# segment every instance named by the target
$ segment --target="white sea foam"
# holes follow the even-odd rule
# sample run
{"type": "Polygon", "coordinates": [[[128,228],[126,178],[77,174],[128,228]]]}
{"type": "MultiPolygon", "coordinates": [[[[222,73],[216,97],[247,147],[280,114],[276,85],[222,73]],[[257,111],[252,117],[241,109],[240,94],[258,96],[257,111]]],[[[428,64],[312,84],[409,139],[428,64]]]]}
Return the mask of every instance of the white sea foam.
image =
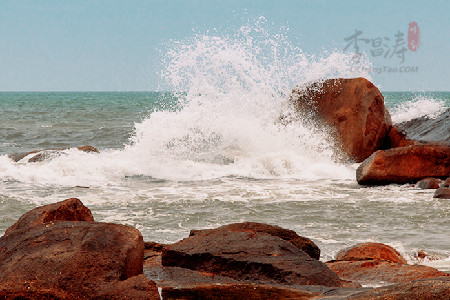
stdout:
{"type": "Polygon", "coordinates": [[[135,134],[124,149],[96,154],[87,154],[70,151],[50,161],[36,164],[14,163],[0,167],[0,175],[19,180],[66,185],[100,185],[121,180],[126,176],[140,175],[172,180],[202,180],[227,176],[240,176],[254,178],[297,178],[302,179],[333,178],[353,178],[353,168],[336,162],[333,144],[325,127],[317,127],[307,119],[295,120],[286,125],[281,124],[279,117],[289,112],[288,95],[295,85],[332,77],[368,76],[368,74],[355,74],[352,70],[351,55],[336,52],[320,55],[309,55],[290,43],[284,31],[271,32],[265,24],[264,18],[259,18],[255,25],[243,27],[235,33],[222,35],[199,35],[180,41],[173,41],[168,47],[165,70],[162,74],[170,89],[179,92],[180,105],[177,110],[155,111],[145,120],[136,124],[135,134]]]}
{"type": "Polygon", "coordinates": [[[444,111],[448,108],[445,101],[428,96],[418,95],[411,100],[404,102],[396,106],[390,111],[393,123],[399,123],[411,120],[415,118],[424,117],[435,118],[444,111]]]}

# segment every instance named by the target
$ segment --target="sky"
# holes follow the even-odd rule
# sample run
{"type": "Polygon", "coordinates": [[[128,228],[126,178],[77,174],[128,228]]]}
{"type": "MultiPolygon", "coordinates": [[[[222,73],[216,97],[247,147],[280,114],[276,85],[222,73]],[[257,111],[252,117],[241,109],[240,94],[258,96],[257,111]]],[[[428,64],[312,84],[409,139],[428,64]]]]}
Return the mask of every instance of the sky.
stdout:
{"type": "Polygon", "coordinates": [[[80,0],[76,1],[56,0],[0,0],[0,91],[149,91],[159,89],[162,54],[170,41],[182,40],[215,28],[216,33],[229,32],[243,25],[245,18],[256,18],[262,16],[275,27],[288,27],[290,41],[309,54],[317,54],[335,50],[365,54],[372,63],[371,76],[374,83],[385,91],[450,91],[450,17],[450,1],[443,0],[427,1],[347,1],[317,0],[313,1],[217,0],[132,0],[80,0]]]}

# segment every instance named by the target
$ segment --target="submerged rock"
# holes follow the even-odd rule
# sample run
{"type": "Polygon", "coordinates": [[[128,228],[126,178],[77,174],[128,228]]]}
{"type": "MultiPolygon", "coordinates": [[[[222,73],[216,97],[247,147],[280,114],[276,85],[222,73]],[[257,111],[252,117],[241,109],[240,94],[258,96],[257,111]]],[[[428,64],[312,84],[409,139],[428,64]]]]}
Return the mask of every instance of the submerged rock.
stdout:
{"type": "MultiPolygon", "coordinates": [[[[39,162],[59,156],[65,150],[72,149],[70,148],[58,148],[54,149],[50,149],[36,150],[24,153],[19,153],[8,155],[13,161],[17,162],[25,158],[25,157],[33,155],[32,157],[28,158],[27,162],[39,162]]],[[[99,153],[98,149],[92,146],[86,145],[88,146],[82,146],[75,148],[81,151],[91,153],[91,152],[95,153],[99,153]]]]}
{"type": "Polygon", "coordinates": [[[291,99],[296,107],[301,112],[311,112],[327,125],[336,129],[338,142],[348,157],[357,162],[361,162],[381,147],[392,125],[391,117],[384,104],[384,98],[380,91],[369,81],[363,78],[341,79],[331,79],[321,82],[317,82],[304,87],[296,87],[292,92],[291,99]]]}
{"type": "Polygon", "coordinates": [[[428,177],[447,178],[450,173],[450,146],[438,144],[428,144],[426,145],[416,145],[404,147],[394,148],[387,150],[379,150],[366,159],[358,168],[356,172],[356,178],[359,184],[366,185],[378,185],[394,183],[404,184],[405,183],[415,183],[420,180],[428,177]]]}
{"type": "Polygon", "coordinates": [[[444,181],[440,179],[431,177],[430,177],[423,179],[418,182],[417,182],[416,186],[419,188],[424,189],[438,189],[440,186],[444,181]]]}
{"type": "Polygon", "coordinates": [[[217,229],[196,232],[191,236],[177,243],[164,247],[162,254],[162,266],[187,268],[193,270],[205,272],[238,280],[248,280],[254,283],[279,284],[320,285],[331,287],[340,287],[345,284],[323,263],[311,257],[292,243],[277,236],[272,235],[262,231],[248,229],[228,230],[225,226],[217,229]]]}
{"type": "Polygon", "coordinates": [[[446,199],[450,199],[450,188],[446,187],[439,187],[435,192],[433,196],[433,198],[446,199]]]}
{"type": "Polygon", "coordinates": [[[138,299],[159,299],[155,284],[142,276],[137,276],[143,273],[143,256],[144,246],[141,234],[138,230],[124,225],[101,223],[93,222],[92,213],[77,199],[70,199],[61,202],[34,209],[21,217],[18,222],[9,228],[4,236],[0,239],[0,294],[26,297],[30,291],[34,294],[44,297],[54,297],[64,299],[82,298],[121,299],[128,296],[138,299]]]}

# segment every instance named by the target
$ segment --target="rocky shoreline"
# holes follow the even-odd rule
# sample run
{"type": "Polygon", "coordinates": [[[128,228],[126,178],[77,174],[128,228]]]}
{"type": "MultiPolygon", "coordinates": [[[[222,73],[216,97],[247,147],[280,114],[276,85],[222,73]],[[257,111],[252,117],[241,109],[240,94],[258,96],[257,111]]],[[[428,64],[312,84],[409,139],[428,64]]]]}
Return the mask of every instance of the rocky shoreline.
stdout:
{"type": "MultiPolygon", "coordinates": [[[[394,249],[387,245],[376,243],[358,244],[349,249],[343,249],[333,261],[323,262],[319,260],[320,250],[314,242],[292,231],[278,226],[251,222],[231,224],[214,229],[192,230],[189,237],[170,245],[164,245],[152,242],[144,242],[139,231],[131,227],[117,224],[95,222],[89,209],[75,197],[60,202],[36,208],[26,213],[6,231],[0,241],[0,299],[249,299],[380,299],[448,299],[450,295],[450,274],[422,265],[408,265],[405,259],[394,249]]],[[[425,252],[421,252],[422,257],[426,256],[425,252]]]]}
{"type": "MultiPolygon", "coordinates": [[[[230,224],[214,229],[191,230],[190,236],[169,246],[145,241],[137,229],[117,224],[95,222],[90,211],[79,199],[72,198],[60,202],[36,208],[23,215],[0,239],[0,299],[251,299],[450,299],[450,274],[422,265],[411,265],[394,249],[384,244],[366,243],[342,250],[333,261],[320,262],[320,250],[315,243],[291,230],[272,225],[252,222],[230,224]]],[[[337,145],[344,153],[347,160],[361,163],[356,172],[356,179],[360,185],[415,184],[418,188],[436,189],[435,198],[450,199],[450,147],[447,136],[438,141],[412,139],[407,128],[419,128],[425,132],[419,136],[433,136],[433,128],[424,130],[430,120],[412,122],[410,127],[392,123],[381,93],[372,83],[363,78],[333,79],[294,89],[291,98],[297,115],[280,117],[282,123],[308,112],[315,121],[320,122],[332,130],[337,145]]],[[[13,160],[20,163],[36,163],[62,155],[66,149],[48,149],[9,156],[13,160]]],[[[448,112],[439,119],[438,133],[447,132],[448,112]]],[[[99,153],[93,146],[82,146],[79,151],[99,153]]],[[[426,251],[421,251],[417,257],[427,257],[426,251]]]]}

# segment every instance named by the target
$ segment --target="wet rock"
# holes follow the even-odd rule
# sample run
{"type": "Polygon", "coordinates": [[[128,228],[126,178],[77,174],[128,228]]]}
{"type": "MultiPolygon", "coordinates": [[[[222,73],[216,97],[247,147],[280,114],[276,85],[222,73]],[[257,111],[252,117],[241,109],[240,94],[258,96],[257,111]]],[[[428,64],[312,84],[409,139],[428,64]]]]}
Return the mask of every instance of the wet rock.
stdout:
{"type": "Polygon", "coordinates": [[[417,187],[423,189],[438,189],[440,186],[444,181],[440,179],[436,178],[429,177],[421,180],[416,184],[417,187]]]}
{"type": "Polygon", "coordinates": [[[281,287],[258,285],[241,283],[239,284],[204,285],[192,287],[172,288],[167,287],[162,289],[162,298],[167,299],[230,299],[228,300],[239,299],[297,299],[301,300],[306,299],[312,299],[321,294],[285,287],[281,287]]]}
{"type": "Polygon", "coordinates": [[[36,208],[22,215],[18,221],[6,230],[5,236],[17,230],[21,230],[26,229],[54,221],[60,220],[71,221],[88,221],[93,222],[94,220],[91,211],[86,207],[82,203],[78,198],[71,198],[63,201],[39,207],[36,208]]]}
{"type": "Polygon", "coordinates": [[[246,280],[254,283],[316,285],[340,287],[344,285],[334,272],[328,269],[325,264],[313,258],[289,242],[279,237],[263,232],[249,230],[235,231],[230,231],[220,228],[216,230],[209,230],[201,233],[197,233],[177,243],[164,247],[162,254],[162,265],[168,267],[178,267],[210,273],[239,280],[246,280]]]}
{"type": "Polygon", "coordinates": [[[436,190],[433,196],[433,198],[446,199],[450,199],[450,188],[446,187],[441,187],[436,190]]]}
{"type": "Polygon", "coordinates": [[[262,223],[252,222],[246,222],[242,223],[236,223],[223,226],[217,229],[191,230],[190,236],[193,236],[203,234],[208,234],[209,232],[230,231],[234,231],[259,232],[263,232],[269,234],[269,235],[278,237],[291,243],[296,247],[301,250],[305,252],[312,258],[319,260],[320,258],[320,250],[318,246],[308,238],[300,236],[293,230],[285,229],[275,225],[270,225],[262,223]]]}
{"type": "MultiPolygon", "coordinates": [[[[27,162],[39,162],[57,157],[61,155],[62,151],[70,149],[71,148],[58,148],[54,149],[50,149],[36,150],[24,153],[19,153],[8,155],[13,161],[17,162],[21,160],[30,155],[34,154],[32,157],[28,158],[27,162]]],[[[82,146],[75,148],[81,151],[91,153],[99,153],[98,149],[92,146],[86,145],[87,146],[82,146]]]]}
{"type": "Polygon", "coordinates": [[[144,246],[141,234],[136,229],[122,225],[93,222],[91,212],[77,199],[70,199],[35,209],[21,217],[17,223],[10,227],[4,236],[0,238],[0,294],[27,297],[29,291],[43,299],[72,299],[76,298],[125,299],[129,297],[136,299],[159,299],[156,287],[152,282],[140,275],[143,271],[143,256],[144,246]]]}
{"type": "Polygon", "coordinates": [[[217,275],[211,272],[199,271],[184,268],[163,266],[161,262],[161,253],[158,249],[154,250],[150,249],[145,251],[144,270],[145,276],[156,283],[162,290],[163,299],[262,299],[284,299],[288,298],[301,299],[315,295],[340,296],[347,296],[361,291],[360,284],[344,282],[345,287],[329,287],[314,285],[308,285],[258,284],[249,280],[238,280],[228,277],[217,275]]]}
{"type": "Polygon", "coordinates": [[[405,122],[397,124],[398,128],[404,132],[408,138],[420,141],[433,143],[440,142],[446,143],[450,145],[450,107],[446,111],[434,118],[428,117],[424,117],[418,118],[405,122]]]}
{"type": "Polygon", "coordinates": [[[351,296],[347,299],[357,300],[370,299],[396,299],[421,300],[425,299],[444,300],[450,299],[450,277],[445,277],[441,278],[437,278],[416,280],[411,282],[407,282],[400,284],[382,287],[367,291],[351,296]]]}
{"type": "Polygon", "coordinates": [[[369,81],[363,78],[354,78],[352,79],[331,79],[301,87],[296,87],[292,92],[291,99],[298,110],[302,113],[311,112],[327,125],[336,129],[336,137],[344,152],[353,160],[357,162],[361,162],[381,147],[392,125],[390,114],[385,107],[384,102],[384,98],[380,91],[369,81]]]}
{"type": "Polygon", "coordinates": [[[428,177],[447,178],[450,173],[450,147],[442,144],[428,144],[426,145],[416,145],[404,147],[394,148],[387,150],[379,150],[366,159],[358,168],[356,172],[356,177],[359,184],[366,185],[380,185],[394,183],[404,184],[405,183],[414,183],[420,180],[428,177]]]}
{"type": "Polygon", "coordinates": [[[373,260],[378,259],[401,264],[406,264],[407,262],[400,253],[393,248],[387,245],[380,243],[361,243],[341,251],[336,255],[336,260],[352,261],[369,260],[373,260]]]}
{"type": "Polygon", "coordinates": [[[450,276],[449,274],[427,266],[421,265],[414,265],[400,264],[378,259],[372,260],[348,261],[337,261],[327,262],[327,266],[337,274],[341,279],[350,281],[357,282],[363,285],[370,285],[389,284],[407,282],[418,279],[427,278],[432,278],[444,276],[450,276]]]}

